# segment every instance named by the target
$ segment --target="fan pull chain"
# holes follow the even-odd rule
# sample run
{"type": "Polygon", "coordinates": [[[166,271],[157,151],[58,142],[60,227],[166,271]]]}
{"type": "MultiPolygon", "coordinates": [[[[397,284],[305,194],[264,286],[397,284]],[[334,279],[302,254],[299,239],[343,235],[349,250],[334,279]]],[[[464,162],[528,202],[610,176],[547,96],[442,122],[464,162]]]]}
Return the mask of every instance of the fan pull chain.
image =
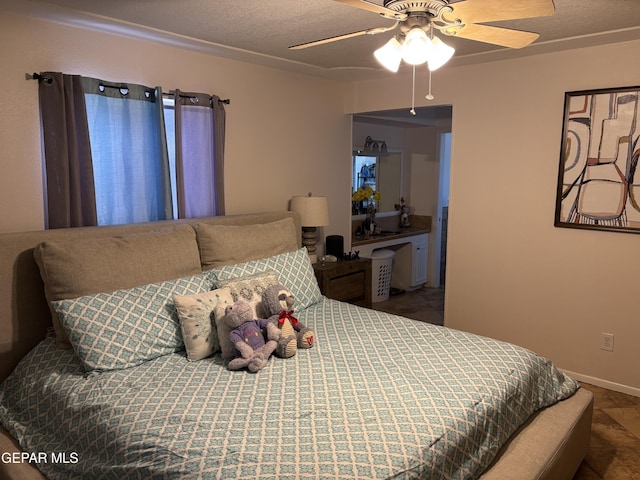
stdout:
{"type": "Polygon", "coordinates": [[[432,82],[432,72],[429,68],[429,76],[428,93],[425,98],[428,100],[433,100],[434,98],[434,97],[431,92],[432,82]]]}
{"type": "Polygon", "coordinates": [[[416,115],[415,106],[415,71],[416,69],[414,64],[413,66],[413,75],[412,94],[412,107],[410,111],[411,115],[415,116],[416,115]]]}
{"type": "MultiPolygon", "coordinates": [[[[429,73],[428,82],[428,94],[424,97],[428,100],[432,100],[435,98],[434,97],[431,92],[432,80],[432,71],[427,62],[427,68],[429,73]]],[[[432,26],[430,29],[430,36],[432,43],[433,41],[434,33],[433,28],[432,26]]]]}

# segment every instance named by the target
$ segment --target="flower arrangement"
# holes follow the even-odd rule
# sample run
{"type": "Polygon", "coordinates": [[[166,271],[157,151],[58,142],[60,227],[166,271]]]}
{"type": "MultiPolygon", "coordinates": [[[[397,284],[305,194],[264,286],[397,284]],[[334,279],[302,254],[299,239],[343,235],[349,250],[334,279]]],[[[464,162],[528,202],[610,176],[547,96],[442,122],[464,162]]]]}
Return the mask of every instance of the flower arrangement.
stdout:
{"type": "Polygon", "coordinates": [[[353,203],[352,213],[355,214],[366,213],[367,216],[365,228],[367,228],[374,223],[374,221],[376,210],[375,204],[380,201],[381,197],[380,192],[376,192],[370,185],[365,185],[365,188],[359,188],[354,192],[352,194],[352,205],[353,203]],[[362,204],[366,201],[366,205],[362,204]]]}
{"type": "Polygon", "coordinates": [[[376,192],[370,185],[367,185],[363,188],[358,188],[352,195],[352,201],[365,201],[376,203],[380,201],[381,197],[380,192],[376,192]]]}

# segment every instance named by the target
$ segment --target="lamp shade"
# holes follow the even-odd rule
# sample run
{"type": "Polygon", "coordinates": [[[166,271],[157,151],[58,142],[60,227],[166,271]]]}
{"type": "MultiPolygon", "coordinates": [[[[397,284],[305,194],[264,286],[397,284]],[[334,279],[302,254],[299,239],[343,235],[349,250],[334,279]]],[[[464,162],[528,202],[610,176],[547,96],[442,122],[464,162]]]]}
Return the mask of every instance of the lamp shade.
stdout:
{"type": "Polygon", "coordinates": [[[394,36],[383,46],[375,51],[374,54],[375,58],[387,69],[393,72],[397,72],[402,59],[402,45],[394,36]]]}
{"type": "Polygon", "coordinates": [[[406,34],[402,49],[402,57],[404,61],[412,65],[419,65],[424,63],[431,57],[433,47],[431,41],[420,27],[414,27],[406,34]]]}
{"type": "Polygon", "coordinates": [[[329,214],[327,197],[321,196],[314,196],[308,195],[306,196],[293,196],[291,200],[290,209],[292,211],[298,212],[301,219],[301,225],[305,227],[329,226],[329,214]]]}
{"type": "Polygon", "coordinates": [[[449,61],[455,52],[455,49],[445,43],[438,37],[434,36],[432,40],[433,50],[432,48],[432,53],[428,60],[428,64],[429,70],[433,71],[439,68],[449,61]]]}

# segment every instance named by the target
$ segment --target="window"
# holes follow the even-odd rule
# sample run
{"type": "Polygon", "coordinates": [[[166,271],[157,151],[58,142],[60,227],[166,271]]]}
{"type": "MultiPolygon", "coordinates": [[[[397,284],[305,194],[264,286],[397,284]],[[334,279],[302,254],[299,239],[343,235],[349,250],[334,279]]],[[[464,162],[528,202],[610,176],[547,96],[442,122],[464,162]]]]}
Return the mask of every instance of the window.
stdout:
{"type": "Polygon", "coordinates": [[[163,106],[166,138],[169,160],[170,181],[171,181],[172,200],[173,218],[176,219],[178,210],[177,200],[177,196],[175,192],[177,192],[176,174],[175,135],[175,101],[173,95],[163,97],[163,106]]]}
{"type": "Polygon", "coordinates": [[[166,219],[211,216],[224,213],[223,165],[225,113],[222,101],[214,95],[176,91],[163,95],[160,88],[107,82],[97,79],[53,73],[44,73],[39,88],[42,112],[49,228],[76,226],[133,223],[166,219]]]}
{"type": "Polygon", "coordinates": [[[95,190],[95,199],[98,225],[107,225],[153,221],[173,218],[167,146],[162,110],[156,103],[162,99],[160,90],[137,86],[130,86],[126,89],[91,79],[84,79],[86,112],[89,133],[95,190]]]}

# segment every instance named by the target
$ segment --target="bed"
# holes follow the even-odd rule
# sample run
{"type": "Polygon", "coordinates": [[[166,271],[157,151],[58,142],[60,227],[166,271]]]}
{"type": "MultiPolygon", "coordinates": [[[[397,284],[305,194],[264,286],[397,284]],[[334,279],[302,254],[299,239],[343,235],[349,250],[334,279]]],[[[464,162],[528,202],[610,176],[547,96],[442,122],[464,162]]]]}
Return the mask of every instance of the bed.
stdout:
{"type": "Polygon", "coordinates": [[[0,478],[290,478],[571,479],[586,452],[590,433],[592,396],[546,359],[518,346],[328,299],[320,294],[309,259],[301,245],[299,217],[289,211],[112,227],[103,227],[0,235],[1,384],[0,389],[0,478]],[[241,295],[259,311],[258,292],[275,279],[294,293],[296,318],[315,331],[315,345],[287,359],[272,357],[265,368],[256,374],[225,368],[223,332],[216,328],[222,307],[241,295]],[[206,330],[185,313],[194,302],[213,319],[206,330]],[[202,301],[216,297],[215,307],[202,301]]]}

